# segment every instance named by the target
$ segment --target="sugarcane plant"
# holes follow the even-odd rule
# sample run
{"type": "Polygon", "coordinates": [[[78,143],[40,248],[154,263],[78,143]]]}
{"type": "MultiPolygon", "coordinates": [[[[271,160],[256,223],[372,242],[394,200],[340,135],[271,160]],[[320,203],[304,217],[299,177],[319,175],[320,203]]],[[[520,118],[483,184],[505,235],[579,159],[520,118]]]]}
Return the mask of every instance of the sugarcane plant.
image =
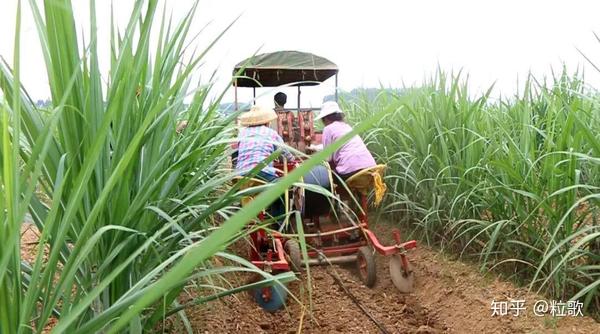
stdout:
{"type": "MultiPolygon", "coordinates": [[[[46,66],[52,104],[41,109],[32,102],[20,81],[20,34],[21,2],[18,6],[13,65],[4,61],[0,66],[0,85],[2,93],[2,183],[0,216],[2,223],[0,263],[0,333],[56,332],[81,333],[108,331],[117,318],[150,290],[158,293],[150,305],[122,319],[130,332],[148,331],[174,312],[186,319],[177,297],[187,282],[234,271],[253,271],[265,277],[264,283],[285,283],[295,277],[289,273],[275,277],[259,270],[240,258],[223,252],[227,244],[244,235],[239,230],[224,226],[221,233],[226,239],[216,247],[199,247],[217,221],[228,219],[238,198],[236,189],[227,186],[234,175],[225,168],[231,134],[231,118],[217,113],[221,94],[211,101],[212,80],[194,89],[191,80],[202,59],[222,34],[207,43],[206,49],[198,53],[188,52],[189,32],[197,3],[177,25],[164,12],[159,18],[158,1],[135,1],[130,19],[123,32],[111,21],[110,72],[101,74],[96,28],[95,1],[90,1],[89,43],[79,44],[74,13],[69,0],[46,0],[41,7],[33,0],[28,3],[36,24],[46,66]],[[20,228],[27,212],[40,233],[35,260],[31,263],[20,259],[20,228]],[[192,266],[161,290],[152,285],[194,248],[203,254],[192,259],[192,266]],[[214,256],[226,257],[232,265],[212,269],[210,259],[214,256]],[[189,126],[179,134],[174,128],[184,113],[189,126]]],[[[206,300],[237,291],[230,288],[202,298],[206,300]]]]}
{"type": "MultiPolygon", "coordinates": [[[[194,4],[179,23],[159,12],[157,0],[136,0],[128,23],[122,32],[111,19],[110,68],[107,74],[101,71],[94,0],[90,1],[89,42],[79,44],[75,17],[70,0],[45,0],[42,7],[33,0],[28,5],[36,23],[52,97],[50,106],[41,108],[34,104],[20,81],[20,34],[21,2],[18,3],[13,63],[1,62],[0,69],[2,149],[0,153],[1,167],[0,218],[2,222],[0,262],[0,333],[105,333],[150,331],[164,325],[165,319],[177,314],[188,333],[194,331],[185,314],[185,308],[246,289],[288,282],[296,278],[292,271],[275,275],[261,271],[245,260],[226,251],[227,246],[246,235],[248,223],[291,186],[354,135],[367,129],[390,111],[384,110],[372,115],[341,139],[304,162],[287,176],[269,186],[247,206],[237,210],[236,205],[244,192],[231,182],[235,175],[227,165],[235,115],[220,115],[217,108],[224,91],[214,97],[213,81],[192,88],[191,76],[198,71],[202,59],[230,25],[199,53],[188,52],[191,23],[198,5],[194,4]],[[21,258],[20,229],[27,213],[40,233],[34,261],[28,262],[21,258]],[[247,271],[260,277],[255,282],[240,286],[216,286],[220,275],[247,271]],[[213,286],[211,291],[181,306],[178,296],[190,281],[200,281],[202,286],[213,286]],[[225,265],[212,266],[218,256],[225,265]],[[188,122],[185,128],[178,126],[182,117],[188,122]]],[[[301,237],[302,250],[306,257],[306,246],[301,237]]]]}
{"type": "Polygon", "coordinates": [[[461,74],[449,75],[442,71],[421,87],[408,87],[398,92],[384,90],[376,97],[361,96],[346,107],[351,120],[358,121],[381,108],[397,105],[397,112],[389,114],[365,135],[370,149],[388,165],[387,180],[389,192],[381,213],[389,220],[404,223],[413,230],[415,236],[429,244],[478,262],[483,273],[492,269],[533,290],[561,300],[580,300],[591,314],[600,314],[600,273],[598,247],[600,228],[598,221],[600,188],[598,188],[600,165],[599,114],[597,92],[586,87],[579,74],[569,74],[565,70],[541,82],[531,75],[518,95],[490,99],[492,88],[480,94],[469,93],[467,80],[461,80],[461,74]]]}

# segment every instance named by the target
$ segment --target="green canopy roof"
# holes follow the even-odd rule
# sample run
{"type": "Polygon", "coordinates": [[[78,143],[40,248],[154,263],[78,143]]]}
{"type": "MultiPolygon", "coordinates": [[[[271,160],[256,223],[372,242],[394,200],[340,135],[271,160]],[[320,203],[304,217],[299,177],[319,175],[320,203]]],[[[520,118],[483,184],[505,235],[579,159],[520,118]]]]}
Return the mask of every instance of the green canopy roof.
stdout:
{"type": "Polygon", "coordinates": [[[278,52],[261,54],[244,60],[236,65],[233,72],[234,76],[239,73],[239,77],[235,78],[237,87],[273,87],[287,84],[296,83],[300,86],[317,85],[338,73],[338,67],[326,58],[320,57],[310,53],[295,51],[280,51],[278,52]]]}

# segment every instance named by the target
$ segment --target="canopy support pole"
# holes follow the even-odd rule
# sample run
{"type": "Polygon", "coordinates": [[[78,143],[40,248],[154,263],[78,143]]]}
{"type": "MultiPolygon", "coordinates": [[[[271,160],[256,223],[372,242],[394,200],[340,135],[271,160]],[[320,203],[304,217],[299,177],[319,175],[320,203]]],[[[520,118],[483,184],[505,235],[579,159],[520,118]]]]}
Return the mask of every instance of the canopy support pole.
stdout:
{"type": "Polygon", "coordinates": [[[338,99],[338,75],[336,72],[335,77],[335,99],[336,103],[339,102],[338,99]]]}
{"type": "Polygon", "coordinates": [[[256,87],[253,87],[253,105],[256,105],[256,87]]]}
{"type": "Polygon", "coordinates": [[[237,79],[235,79],[234,82],[234,106],[236,113],[238,110],[238,104],[237,87],[237,79]]]}
{"type": "Polygon", "coordinates": [[[300,98],[301,92],[300,86],[297,86],[297,109],[299,113],[300,109],[300,104],[301,96],[300,98]]]}

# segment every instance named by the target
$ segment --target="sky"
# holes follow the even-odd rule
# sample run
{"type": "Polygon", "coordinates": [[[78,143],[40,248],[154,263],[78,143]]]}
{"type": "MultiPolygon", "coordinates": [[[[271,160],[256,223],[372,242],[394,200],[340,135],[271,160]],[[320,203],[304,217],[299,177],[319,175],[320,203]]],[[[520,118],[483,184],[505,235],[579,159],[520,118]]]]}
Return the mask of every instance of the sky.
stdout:
{"type": "MultiPolygon", "coordinates": [[[[593,32],[600,34],[600,1],[588,0],[553,1],[549,0],[472,0],[412,0],[327,1],[304,0],[300,1],[278,0],[201,0],[191,31],[201,32],[197,41],[198,50],[206,47],[219,33],[239,16],[238,20],[209,53],[197,74],[204,83],[217,70],[216,92],[227,88],[235,64],[255,53],[290,50],[311,52],[329,59],[339,66],[339,88],[348,91],[356,87],[397,87],[418,85],[440,68],[449,71],[461,70],[469,75],[469,83],[473,91],[481,91],[495,84],[495,95],[512,95],[529,72],[541,77],[551,75],[551,69],[560,70],[564,63],[569,71],[584,70],[586,80],[591,86],[600,87],[600,74],[590,66],[578,50],[600,65],[600,44],[593,32]]],[[[33,99],[45,99],[50,96],[35,26],[29,8],[24,0],[22,34],[22,81],[33,99]]],[[[0,55],[11,63],[17,0],[1,0],[0,17],[0,55]]],[[[110,0],[96,0],[100,47],[106,51],[100,62],[105,76],[108,71],[108,46],[110,23],[110,0]]],[[[324,96],[334,92],[333,79],[320,86],[303,89],[302,107],[318,106],[324,96]]],[[[89,34],[89,1],[75,0],[74,6],[78,28],[89,34]]],[[[123,29],[130,14],[133,0],[114,0],[116,20],[123,29]]],[[[192,0],[167,0],[167,9],[177,19],[189,11],[192,0]]],[[[259,89],[258,104],[272,105],[273,90],[259,89]]],[[[240,101],[249,101],[253,95],[251,89],[240,89],[240,101]]],[[[233,89],[229,89],[223,101],[233,101],[233,89]]],[[[295,100],[295,90],[288,90],[289,101],[295,100]]]]}

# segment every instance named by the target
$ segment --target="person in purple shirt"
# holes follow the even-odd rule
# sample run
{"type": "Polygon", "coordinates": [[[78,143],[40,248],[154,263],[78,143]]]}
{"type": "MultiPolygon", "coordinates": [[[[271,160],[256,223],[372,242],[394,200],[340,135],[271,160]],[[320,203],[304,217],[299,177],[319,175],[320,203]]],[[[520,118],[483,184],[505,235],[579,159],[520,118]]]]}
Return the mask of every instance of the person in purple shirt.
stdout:
{"type": "MultiPolygon", "coordinates": [[[[332,168],[344,181],[363,169],[375,166],[376,162],[366,146],[360,136],[356,135],[348,141],[330,157],[329,161],[332,168]]],[[[348,133],[352,131],[352,127],[344,122],[344,115],[338,104],[333,101],[328,101],[323,104],[320,112],[316,119],[321,119],[325,126],[323,132],[322,143],[324,148],[331,144],[348,133]]]]}

